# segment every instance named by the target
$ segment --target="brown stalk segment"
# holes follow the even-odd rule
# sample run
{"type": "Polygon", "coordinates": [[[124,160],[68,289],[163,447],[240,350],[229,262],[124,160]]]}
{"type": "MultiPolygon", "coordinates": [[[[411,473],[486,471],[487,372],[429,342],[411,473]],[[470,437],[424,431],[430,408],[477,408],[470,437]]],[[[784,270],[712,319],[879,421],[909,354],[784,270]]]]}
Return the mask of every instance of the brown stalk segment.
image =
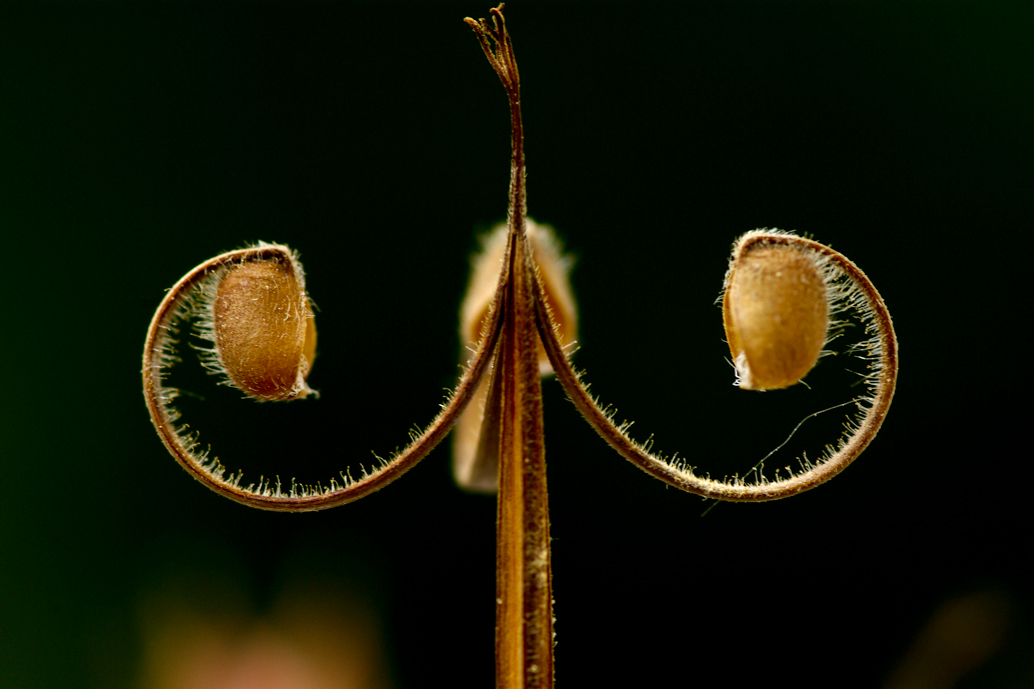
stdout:
{"type": "Polygon", "coordinates": [[[504,325],[497,370],[503,389],[502,430],[500,440],[500,484],[497,531],[497,688],[502,689],[551,689],[553,685],[553,643],[549,529],[541,387],[537,361],[538,335],[535,328],[533,275],[525,239],[514,235],[511,255],[513,277],[507,296],[504,325]]]}
{"type": "MultiPolygon", "coordinates": [[[[465,19],[475,32],[488,59],[506,90],[511,113],[512,153],[508,217],[509,237],[509,279],[506,289],[496,382],[502,387],[502,405],[499,462],[497,573],[496,689],[551,689],[553,685],[553,641],[548,509],[546,485],[541,388],[539,376],[536,319],[538,288],[526,230],[526,187],[518,72],[501,5],[492,9],[490,22],[465,19]]],[[[495,415],[486,411],[486,420],[495,415]]]]}

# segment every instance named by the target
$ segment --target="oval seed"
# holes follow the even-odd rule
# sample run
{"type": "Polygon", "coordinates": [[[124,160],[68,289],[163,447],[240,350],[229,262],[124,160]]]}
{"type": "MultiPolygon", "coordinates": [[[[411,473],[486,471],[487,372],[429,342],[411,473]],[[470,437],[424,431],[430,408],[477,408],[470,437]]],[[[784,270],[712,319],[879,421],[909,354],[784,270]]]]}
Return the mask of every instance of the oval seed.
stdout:
{"type": "Polygon", "coordinates": [[[784,388],[799,382],[815,365],[825,342],[829,325],[829,311],[825,281],[816,257],[789,246],[758,242],[738,251],[728,276],[723,306],[723,319],[727,338],[741,388],[759,390],[784,388]]]}
{"type": "Polygon", "coordinates": [[[217,286],[213,308],[213,331],[218,359],[233,385],[249,396],[262,401],[282,401],[302,398],[313,392],[305,382],[315,357],[316,329],[300,266],[285,256],[285,260],[269,259],[244,262],[230,267],[217,286]]]}

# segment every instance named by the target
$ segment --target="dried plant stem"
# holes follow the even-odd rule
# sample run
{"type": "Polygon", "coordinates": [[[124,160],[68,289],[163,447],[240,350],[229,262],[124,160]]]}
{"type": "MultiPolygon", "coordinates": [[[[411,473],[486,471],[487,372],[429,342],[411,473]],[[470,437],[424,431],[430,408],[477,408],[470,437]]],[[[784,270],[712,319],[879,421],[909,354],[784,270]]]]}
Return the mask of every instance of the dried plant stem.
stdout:
{"type": "MultiPolygon", "coordinates": [[[[504,306],[504,321],[490,403],[501,405],[499,432],[494,438],[499,444],[499,486],[497,532],[497,573],[496,686],[501,689],[548,689],[553,686],[552,611],[549,528],[541,386],[537,358],[537,334],[534,323],[534,290],[527,242],[524,237],[513,235],[510,259],[515,278],[510,283],[504,306]]],[[[488,432],[488,421],[496,415],[486,411],[484,431],[488,432]]]]}
{"type": "Polygon", "coordinates": [[[512,159],[508,219],[509,238],[504,271],[511,273],[503,303],[502,334],[482,429],[482,441],[499,442],[499,487],[497,533],[496,689],[549,689],[553,687],[553,637],[549,526],[541,388],[538,360],[538,336],[535,325],[536,300],[541,298],[526,230],[526,180],[518,69],[500,5],[491,10],[491,24],[467,18],[506,91],[511,113],[512,159]]]}

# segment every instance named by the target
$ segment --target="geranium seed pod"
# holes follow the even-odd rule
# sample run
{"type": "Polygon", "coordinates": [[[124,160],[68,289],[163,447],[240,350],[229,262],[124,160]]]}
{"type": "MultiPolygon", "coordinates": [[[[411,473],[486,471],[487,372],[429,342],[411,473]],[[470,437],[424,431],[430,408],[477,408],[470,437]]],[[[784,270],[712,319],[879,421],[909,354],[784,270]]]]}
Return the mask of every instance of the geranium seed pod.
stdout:
{"type": "Polygon", "coordinates": [[[313,392],[305,382],[315,357],[316,330],[300,264],[287,253],[280,258],[267,258],[242,262],[229,267],[217,285],[212,306],[212,328],[218,361],[233,385],[250,397],[263,401],[278,401],[300,399],[313,392]]]}
{"type": "Polygon", "coordinates": [[[726,279],[723,306],[723,318],[726,335],[741,388],[753,390],[780,389],[796,384],[814,367],[825,343],[830,323],[828,293],[821,257],[813,252],[784,243],[768,242],[751,233],[738,242],[726,279]]]}

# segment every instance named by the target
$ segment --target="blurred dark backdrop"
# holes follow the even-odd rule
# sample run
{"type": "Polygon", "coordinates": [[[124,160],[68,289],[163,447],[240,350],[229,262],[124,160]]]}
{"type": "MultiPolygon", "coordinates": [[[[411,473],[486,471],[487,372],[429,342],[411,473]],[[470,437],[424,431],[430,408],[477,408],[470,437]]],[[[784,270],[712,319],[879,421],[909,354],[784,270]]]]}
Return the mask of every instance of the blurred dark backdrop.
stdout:
{"type": "MultiPolygon", "coordinates": [[[[662,449],[718,474],[744,470],[780,442],[801,417],[830,403],[821,385],[755,396],[733,389],[716,298],[733,238],[755,226],[798,230],[836,247],[868,272],[894,313],[903,358],[899,391],[883,431],[859,462],[827,486],[789,501],[714,509],[641,473],[598,441],[552,381],[546,384],[559,686],[753,685],[778,675],[801,687],[923,686],[923,662],[941,671],[973,655],[956,687],[1021,687],[1034,682],[1030,503],[1022,408],[1029,301],[1013,284],[1030,271],[1019,232],[1031,222],[1031,12],[1020,3],[842,2],[578,3],[514,0],[506,8],[523,78],[531,215],[555,226],[579,261],[573,279],[583,318],[579,364],[598,394],[662,449]]],[[[462,17],[486,15],[488,4],[434,3],[6,3],[0,11],[0,227],[6,252],[0,452],[6,485],[0,511],[0,687],[160,687],[162,640],[201,618],[215,646],[246,637],[249,625],[274,627],[294,595],[322,601],[328,630],[358,619],[390,687],[486,686],[493,674],[494,501],[454,489],[445,447],[385,491],[331,512],[296,516],[255,512],[208,493],[174,464],[150,427],[140,392],[139,359],[147,324],[165,289],[205,258],[259,239],[287,243],[301,251],[319,310],[320,353],[311,380],[322,399],[282,407],[253,405],[220,388],[183,403],[187,418],[233,469],[318,479],[404,444],[408,428],[429,422],[457,370],[456,312],[477,234],[505,216],[510,136],[504,94],[462,17]]]]}

